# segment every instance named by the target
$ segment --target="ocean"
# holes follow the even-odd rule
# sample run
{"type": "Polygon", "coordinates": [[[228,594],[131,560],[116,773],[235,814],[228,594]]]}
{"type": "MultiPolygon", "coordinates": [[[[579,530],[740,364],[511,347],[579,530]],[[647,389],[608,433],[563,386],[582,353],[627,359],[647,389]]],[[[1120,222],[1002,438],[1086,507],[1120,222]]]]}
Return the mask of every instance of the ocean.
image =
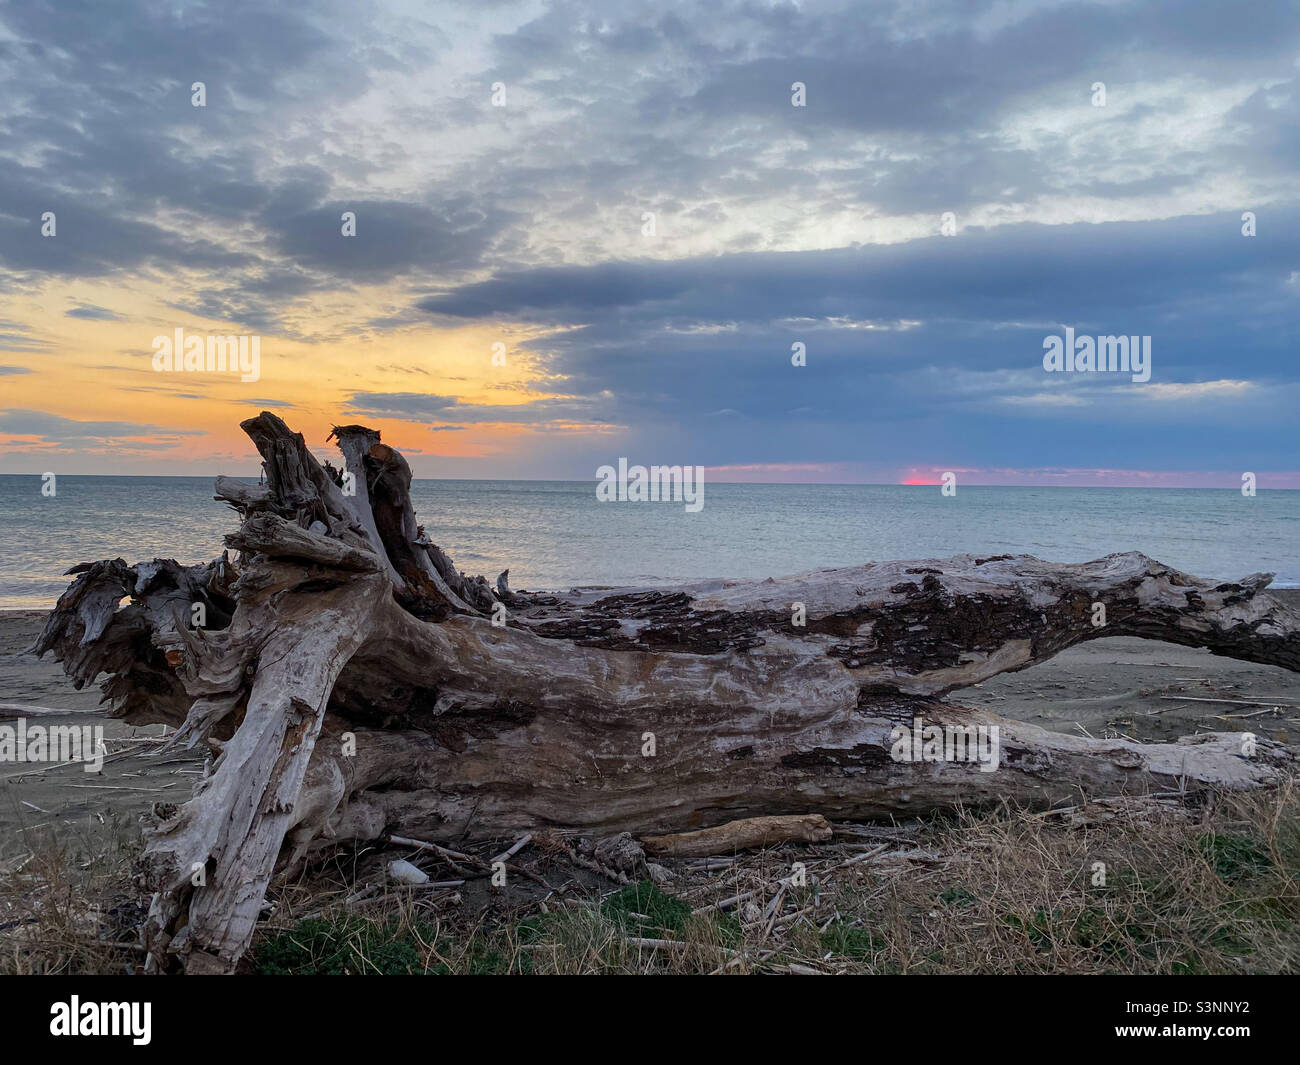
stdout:
{"type": "MultiPolygon", "coordinates": [[[[1275,571],[1277,587],[1300,587],[1300,491],[1265,490],[1250,499],[1231,489],[1000,487],[959,486],[954,497],[944,497],[937,486],[706,483],[703,510],[689,514],[682,503],[598,502],[593,482],[416,480],[411,496],[426,531],[466,573],[495,577],[508,566],[512,588],[555,589],[584,584],[643,585],[718,577],[762,577],[896,558],[930,558],[962,553],[1028,553],[1054,561],[1082,561],[1133,548],[1202,577],[1232,578],[1258,571],[1275,571]]],[[[215,558],[236,521],[234,511],[212,500],[212,478],[59,476],[55,497],[42,496],[39,476],[0,474],[0,608],[50,608],[69,582],[62,574],[78,562],[121,556],[130,563],[162,556],[190,564],[215,558]]]]}

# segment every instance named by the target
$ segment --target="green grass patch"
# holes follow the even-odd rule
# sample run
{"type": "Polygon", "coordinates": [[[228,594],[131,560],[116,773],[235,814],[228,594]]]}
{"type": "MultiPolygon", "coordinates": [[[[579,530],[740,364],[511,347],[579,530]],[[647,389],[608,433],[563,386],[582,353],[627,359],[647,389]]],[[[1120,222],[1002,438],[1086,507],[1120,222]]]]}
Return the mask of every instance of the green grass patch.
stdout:
{"type": "Polygon", "coordinates": [[[835,922],[819,934],[820,942],[825,951],[829,951],[840,957],[859,958],[868,958],[880,952],[884,947],[869,930],[856,926],[851,926],[843,922],[835,922]]]}
{"type": "Polygon", "coordinates": [[[662,938],[671,933],[680,933],[691,914],[691,907],[685,901],[663,892],[648,879],[622,888],[605,899],[601,905],[601,914],[630,935],[647,938],[662,938]]]}
{"type": "Polygon", "coordinates": [[[440,964],[426,969],[426,951],[419,939],[432,943],[436,934],[431,927],[403,925],[393,922],[384,924],[355,917],[333,919],[304,919],[293,928],[259,944],[254,953],[254,967],[258,973],[270,975],[408,975],[447,972],[440,964]]]}
{"type": "Polygon", "coordinates": [[[1218,875],[1228,883],[1267,872],[1272,866],[1272,859],[1265,849],[1249,837],[1239,835],[1208,833],[1197,837],[1196,844],[1202,855],[1210,861],[1218,875]]]}

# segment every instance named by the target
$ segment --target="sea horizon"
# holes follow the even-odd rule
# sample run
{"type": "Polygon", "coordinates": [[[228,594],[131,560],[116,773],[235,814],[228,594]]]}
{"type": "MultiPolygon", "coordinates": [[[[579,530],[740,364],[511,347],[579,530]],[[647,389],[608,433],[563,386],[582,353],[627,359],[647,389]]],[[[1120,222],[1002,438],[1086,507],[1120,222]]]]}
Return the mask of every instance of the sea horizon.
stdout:
{"type": "MultiPolygon", "coordinates": [[[[1231,581],[1253,572],[1275,572],[1274,588],[1300,587],[1300,559],[1292,532],[1300,518],[1300,492],[1262,487],[1253,497],[1232,489],[1119,486],[960,485],[951,496],[935,485],[780,482],[705,482],[703,510],[691,514],[681,502],[598,502],[594,480],[414,478],[411,493],[418,521],[464,572],[490,578],[509,568],[511,587],[547,592],[585,585],[643,587],[716,579],[761,578],[896,559],[932,559],[961,554],[1027,554],[1056,562],[1080,562],[1131,549],[1198,576],[1231,581]]],[[[160,556],[192,565],[219,556],[237,521],[235,513],[212,498],[212,478],[199,475],[59,475],[55,497],[42,497],[39,476],[0,474],[0,610],[49,610],[69,583],[64,571],[77,563],[121,556],[131,563],[160,556]]]]}
{"type": "MultiPolygon", "coordinates": [[[[1106,484],[1007,484],[963,481],[961,488],[988,488],[1065,490],[1214,491],[1240,494],[1240,489],[1230,485],[1106,484]]],[[[942,482],[855,481],[769,480],[735,481],[710,479],[710,485],[868,487],[939,488],[942,482]]],[[[231,473],[222,471],[210,474],[118,474],[58,473],[58,478],[93,478],[123,480],[145,480],[164,479],[213,481],[222,476],[258,483],[262,476],[255,473],[231,473]]],[[[593,484],[596,478],[489,477],[478,478],[413,476],[412,483],[424,481],[483,483],[526,483],[593,484]]],[[[0,472],[0,477],[31,478],[41,479],[41,473],[0,472]]],[[[1260,487],[1255,492],[1300,492],[1300,487],[1260,487]]]]}

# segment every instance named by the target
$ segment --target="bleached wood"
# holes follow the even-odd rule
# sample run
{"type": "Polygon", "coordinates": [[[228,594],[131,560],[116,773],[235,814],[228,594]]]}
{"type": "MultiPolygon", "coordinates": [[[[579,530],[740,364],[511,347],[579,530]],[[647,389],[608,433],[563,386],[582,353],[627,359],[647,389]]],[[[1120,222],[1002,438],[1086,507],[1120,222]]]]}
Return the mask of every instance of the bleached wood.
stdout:
{"type": "Polygon", "coordinates": [[[691,832],[643,837],[641,841],[648,855],[664,857],[707,857],[790,842],[815,842],[830,839],[832,835],[831,825],[819,814],[749,818],[691,832]]]}

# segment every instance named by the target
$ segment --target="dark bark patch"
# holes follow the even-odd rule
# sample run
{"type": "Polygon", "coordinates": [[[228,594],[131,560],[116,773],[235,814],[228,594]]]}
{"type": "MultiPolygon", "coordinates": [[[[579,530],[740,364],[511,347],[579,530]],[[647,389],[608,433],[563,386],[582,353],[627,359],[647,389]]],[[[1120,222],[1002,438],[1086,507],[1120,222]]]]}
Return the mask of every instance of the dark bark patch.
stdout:
{"type": "Polygon", "coordinates": [[[859,744],[849,748],[815,748],[786,755],[779,762],[784,768],[805,769],[836,767],[845,769],[854,768],[879,767],[894,764],[889,751],[875,744],[859,744]]]}

